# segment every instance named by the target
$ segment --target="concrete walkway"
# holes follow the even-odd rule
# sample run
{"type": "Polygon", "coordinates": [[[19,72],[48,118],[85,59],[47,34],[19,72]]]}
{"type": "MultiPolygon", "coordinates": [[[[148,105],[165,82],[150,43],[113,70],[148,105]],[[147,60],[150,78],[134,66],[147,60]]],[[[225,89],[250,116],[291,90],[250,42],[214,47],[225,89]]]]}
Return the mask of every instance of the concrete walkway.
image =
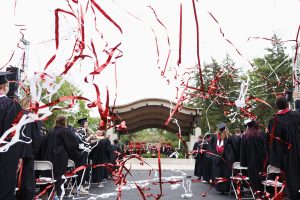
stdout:
{"type": "MultiPolygon", "coordinates": [[[[184,159],[166,158],[162,158],[161,161],[161,166],[162,170],[194,170],[195,161],[196,160],[192,158],[188,159],[184,159]]],[[[137,159],[132,159],[128,161],[125,165],[126,167],[130,167],[131,164],[131,170],[141,170],[158,169],[158,159],[156,158],[146,158],[144,159],[146,163],[143,165],[141,165],[139,160],[137,159]]]]}

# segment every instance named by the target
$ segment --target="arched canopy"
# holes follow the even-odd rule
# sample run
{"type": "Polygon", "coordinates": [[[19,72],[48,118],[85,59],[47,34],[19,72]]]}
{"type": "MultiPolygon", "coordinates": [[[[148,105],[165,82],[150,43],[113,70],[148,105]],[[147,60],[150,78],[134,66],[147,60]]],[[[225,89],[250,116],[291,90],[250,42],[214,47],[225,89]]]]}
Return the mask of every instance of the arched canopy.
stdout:
{"type": "MultiPolygon", "coordinates": [[[[128,104],[115,106],[111,111],[115,114],[117,119],[115,123],[119,123],[124,120],[126,123],[128,133],[133,133],[144,129],[151,128],[157,128],[164,129],[171,132],[175,133],[179,133],[179,128],[177,124],[172,119],[169,123],[167,127],[163,126],[169,117],[171,112],[171,108],[175,107],[176,103],[172,102],[172,105],[169,100],[152,98],[150,99],[144,99],[133,102],[128,104]]],[[[176,119],[180,127],[182,135],[189,135],[197,125],[199,121],[200,114],[200,109],[191,108],[185,107],[180,107],[179,111],[176,111],[172,118],[176,119]]]]}

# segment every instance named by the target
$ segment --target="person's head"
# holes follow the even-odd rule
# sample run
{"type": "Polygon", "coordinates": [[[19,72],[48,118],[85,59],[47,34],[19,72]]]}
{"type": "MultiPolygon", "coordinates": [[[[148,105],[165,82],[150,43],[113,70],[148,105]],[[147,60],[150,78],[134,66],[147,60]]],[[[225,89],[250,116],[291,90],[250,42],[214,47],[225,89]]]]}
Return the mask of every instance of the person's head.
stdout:
{"type": "Polygon", "coordinates": [[[54,127],[66,127],[67,125],[67,117],[63,115],[58,115],[56,118],[54,127]]]}
{"type": "Polygon", "coordinates": [[[88,124],[87,117],[83,118],[82,118],[77,121],[78,124],[82,127],[86,129],[88,128],[88,124]]]}
{"type": "Polygon", "coordinates": [[[106,133],[102,130],[98,130],[95,132],[96,136],[104,136],[105,134],[106,133]]]}
{"type": "Polygon", "coordinates": [[[21,99],[20,99],[19,103],[23,109],[30,109],[30,108],[32,104],[32,97],[31,95],[27,95],[25,96],[21,99]]]}
{"type": "Polygon", "coordinates": [[[226,123],[222,122],[218,124],[217,123],[217,127],[219,132],[223,132],[226,128],[227,127],[226,123]]]}
{"type": "Polygon", "coordinates": [[[113,143],[117,145],[119,141],[116,139],[115,140],[114,138],[113,143]]]}
{"type": "Polygon", "coordinates": [[[235,128],[235,135],[240,135],[241,133],[241,129],[239,128],[235,128]]]}
{"type": "Polygon", "coordinates": [[[217,125],[217,126],[219,134],[221,134],[221,138],[223,139],[228,137],[230,134],[227,128],[227,127],[226,123],[222,122],[218,124],[217,125]]]}
{"type": "Polygon", "coordinates": [[[276,98],[275,104],[277,109],[280,110],[284,110],[282,109],[288,108],[288,102],[286,98],[287,97],[281,96],[280,96],[276,98]]]}
{"type": "Polygon", "coordinates": [[[0,72],[0,92],[5,95],[8,93],[9,89],[9,85],[8,81],[6,77],[6,75],[11,74],[8,72],[0,72]]]}
{"type": "Polygon", "coordinates": [[[85,121],[83,125],[83,128],[87,129],[89,124],[88,125],[88,121],[85,121]]]}
{"type": "Polygon", "coordinates": [[[203,136],[201,135],[200,135],[197,137],[198,141],[199,141],[203,140],[203,136]]]}
{"type": "Polygon", "coordinates": [[[5,95],[8,93],[9,89],[9,84],[7,83],[3,83],[5,84],[0,84],[0,92],[5,95]]]}
{"type": "Polygon", "coordinates": [[[211,138],[213,134],[209,132],[207,132],[204,137],[204,138],[206,141],[210,141],[211,138]]]}
{"type": "Polygon", "coordinates": [[[247,126],[245,133],[245,135],[252,136],[256,136],[260,134],[261,133],[259,125],[255,120],[253,120],[251,121],[246,124],[247,126]]]}

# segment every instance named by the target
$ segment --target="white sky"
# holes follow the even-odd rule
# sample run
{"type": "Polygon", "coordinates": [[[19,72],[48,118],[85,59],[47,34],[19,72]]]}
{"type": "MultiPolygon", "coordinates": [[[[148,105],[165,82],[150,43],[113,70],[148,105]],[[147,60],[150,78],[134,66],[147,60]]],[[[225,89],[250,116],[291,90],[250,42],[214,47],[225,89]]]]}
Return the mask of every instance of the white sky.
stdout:
{"type": "MultiPolygon", "coordinates": [[[[197,63],[195,23],[192,5],[192,1],[183,0],[183,30],[182,63],[180,67],[176,65],[178,57],[179,6],[181,1],[177,0],[116,0],[112,1],[97,1],[102,7],[123,29],[123,35],[96,10],[98,22],[97,26],[110,47],[122,42],[120,48],[123,52],[123,57],[117,60],[118,94],[117,104],[124,104],[141,98],[156,97],[174,100],[176,96],[176,87],[180,86],[178,80],[174,79],[175,73],[174,68],[178,69],[180,75],[197,63]],[[160,58],[159,66],[163,69],[166,61],[168,50],[167,36],[170,38],[171,54],[166,75],[171,82],[168,86],[166,79],[162,78],[161,73],[156,64],[157,56],[154,35],[151,31],[152,26],[158,39],[160,58]],[[159,18],[167,28],[167,32],[156,20],[151,10],[146,5],[151,5],[155,10],[159,18]],[[137,20],[128,14],[125,10],[139,17],[143,22],[137,20]]],[[[200,56],[202,62],[210,62],[210,58],[213,57],[221,61],[227,52],[236,62],[236,66],[248,69],[249,65],[246,61],[264,54],[263,49],[269,46],[270,42],[263,40],[253,40],[247,41],[248,37],[256,36],[270,38],[275,32],[284,40],[295,39],[300,20],[300,0],[228,0],[224,1],[210,0],[200,0],[196,3],[200,33],[200,56]],[[218,24],[209,16],[208,11],[218,20],[226,38],[230,40],[245,57],[237,55],[233,46],[226,42],[220,33],[218,24]]],[[[42,71],[46,63],[55,52],[54,37],[54,9],[58,8],[69,10],[66,1],[40,0],[15,0],[17,4],[14,15],[14,0],[0,0],[0,22],[1,26],[0,39],[0,67],[5,64],[16,47],[20,34],[14,24],[25,24],[25,39],[31,43],[29,50],[29,75],[36,71],[42,71]]],[[[75,19],[66,15],[60,15],[60,47],[57,52],[58,57],[49,68],[50,71],[61,71],[66,59],[71,55],[76,31],[75,19]]],[[[69,73],[69,79],[84,89],[84,95],[92,99],[96,98],[94,88],[83,82],[83,77],[94,68],[91,59],[87,59],[79,64],[74,66],[69,73]]],[[[109,88],[111,101],[113,101],[115,90],[114,65],[109,65],[95,81],[101,87],[101,97],[105,101],[105,86],[109,88]]],[[[94,20],[90,11],[85,15],[86,39],[87,44],[92,38],[98,48],[100,63],[104,61],[105,56],[102,52],[105,43],[97,35],[93,24],[94,20]]],[[[295,43],[285,43],[291,53],[291,47],[295,43]]],[[[11,64],[17,63],[17,54],[11,64]]]]}

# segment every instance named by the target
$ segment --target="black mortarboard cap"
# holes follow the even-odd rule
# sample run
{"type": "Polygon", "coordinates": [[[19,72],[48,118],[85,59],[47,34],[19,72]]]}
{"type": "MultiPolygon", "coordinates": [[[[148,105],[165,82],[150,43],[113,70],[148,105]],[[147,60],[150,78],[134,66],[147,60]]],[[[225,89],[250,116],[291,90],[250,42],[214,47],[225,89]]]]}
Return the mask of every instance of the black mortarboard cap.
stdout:
{"type": "Polygon", "coordinates": [[[12,74],[12,72],[0,72],[0,85],[3,84],[7,83],[8,81],[6,77],[6,75],[12,74]]]}
{"type": "Polygon", "coordinates": [[[86,121],[87,121],[87,117],[83,118],[82,118],[77,121],[78,124],[82,126],[83,126],[86,121]]]}
{"type": "Polygon", "coordinates": [[[249,119],[251,120],[247,120],[244,122],[246,126],[251,127],[253,127],[256,123],[257,125],[256,121],[249,119]]]}
{"type": "Polygon", "coordinates": [[[218,124],[217,125],[218,130],[222,130],[221,131],[225,129],[227,127],[226,123],[222,122],[218,124]]]}

